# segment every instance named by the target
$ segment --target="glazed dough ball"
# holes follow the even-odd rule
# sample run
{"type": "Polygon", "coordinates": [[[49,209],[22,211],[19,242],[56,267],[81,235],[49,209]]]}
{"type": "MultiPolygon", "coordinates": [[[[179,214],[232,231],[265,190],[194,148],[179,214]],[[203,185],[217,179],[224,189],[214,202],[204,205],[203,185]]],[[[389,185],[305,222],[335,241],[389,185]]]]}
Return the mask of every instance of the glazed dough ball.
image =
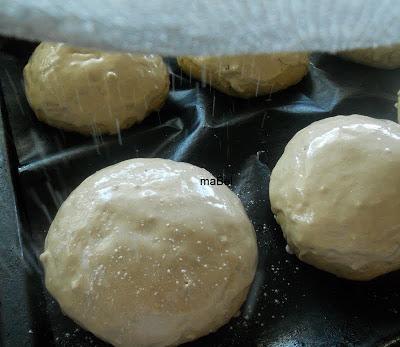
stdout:
{"type": "Polygon", "coordinates": [[[201,178],[214,178],[205,170],[189,164],[160,159],[132,159],[103,169],[86,179],[65,201],[58,212],[47,235],[44,252],[40,258],[44,265],[46,285],[65,313],[94,334],[116,346],[169,346],[184,343],[216,330],[236,314],[244,301],[255,273],[257,258],[257,247],[254,229],[236,195],[225,186],[207,186],[200,183],[201,178]]]}
{"type": "Polygon", "coordinates": [[[226,94],[244,98],[249,98],[269,94],[289,87],[297,83],[307,74],[309,61],[308,54],[302,53],[281,53],[277,54],[242,55],[234,56],[184,56],[177,59],[179,65],[185,73],[207,83],[226,94]]]}
{"type": "Polygon", "coordinates": [[[367,280],[400,268],[400,125],[389,120],[380,120],[358,115],[330,117],[314,123],[297,133],[288,144],[282,156],[273,170],[270,181],[270,199],[273,213],[281,227],[290,249],[303,261],[341,277],[356,280],[367,280]]]}
{"type": "Polygon", "coordinates": [[[167,68],[161,57],[153,55],[137,55],[126,53],[110,53],[81,48],[74,48],[61,43],[42,43],[35,50],[24,70],[25,89],[27,98],[38,119],[56,127],[85,134],[93,134],[106,133],[113,134],[143,120],[152,111],[160,109],[167,97],[169,89],[169,78],[167,68]]]}
{"type": "Polygon", "coordinates": [[[340,52],[339,55],[354,62],[374,67],[388,69],[393,69],[400,68],[400,44],[390,46],[373,48],[359,49],[352,50],[340,52]]]}

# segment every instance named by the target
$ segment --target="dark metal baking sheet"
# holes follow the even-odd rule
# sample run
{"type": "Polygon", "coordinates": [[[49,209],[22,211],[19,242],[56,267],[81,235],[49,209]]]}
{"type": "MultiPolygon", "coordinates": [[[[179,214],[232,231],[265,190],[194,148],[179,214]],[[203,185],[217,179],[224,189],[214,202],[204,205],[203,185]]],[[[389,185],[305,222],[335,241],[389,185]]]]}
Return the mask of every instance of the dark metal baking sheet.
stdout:
{"type": "Polygon", "coordinates": [[[356,346],[394,345],[400,341],[400,273],[394,273],[366,283],[346,281],[302,263],[285,251],[285,242],[270,210],[268,195],[269,174],[282,153],[286,144],[295,133],[312,122],[332,115],[356,113],[395,120],[395,101],[400,79],[400,71],[385,71],[354,64],[333,56],[317,54],[313,56],[309,75],[298,85],[267,97],[243,100],[224,95],[189,78],[180,71],[173,59],[169,59],[172,89],[166,104],[160,112],[151,115],[140,125],[122,132],[120,136],[86,137],[52,128],[36,120],[26,101],[23,90],[22,69],[33,47],[22,42],[9,41],[4,43],[0,57],[0,79],[5,102],[2,109],[6,144],[1,147],[3,159],[0,174],[6,192],[1,194],[3,211],[0,215],[1,261],[1,342],[5,346],[106,346],[101,341],[82,329],[62,314],[57,304],[46,291],[43,282],[43,272],[38,260],[49,225],[61,203],[82,180],[97,170],[122,160],[137,157],[160,157],[189,162],[207,169],[214,174],[232,177],[232,189],[239,195],[257,231],[260,259],[254,283],[241,315],[215,333],[189,344],[195,346],[356,346]],[[11,248],[20,255],[14,258],[4,251],[11,248]]]}

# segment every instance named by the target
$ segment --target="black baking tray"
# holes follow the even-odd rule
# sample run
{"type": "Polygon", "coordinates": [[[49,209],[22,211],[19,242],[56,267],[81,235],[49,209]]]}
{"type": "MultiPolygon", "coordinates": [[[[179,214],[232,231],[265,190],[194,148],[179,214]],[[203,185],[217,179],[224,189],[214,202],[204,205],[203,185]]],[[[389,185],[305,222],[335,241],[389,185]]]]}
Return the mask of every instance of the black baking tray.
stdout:
{"type": "Polygon", "coordinates": [[[247,100],[227,96],[197,82],[182,73],[172,58],[167,60],[170,68],[171,92],[162,110],[149,116],[143,123],[122,132],[120,136],[86,137],[52,128],[36,120],[24,96],[22,70],[35,45],[21,41],[2,40],[0,50],[1,113],[0,128],[0,281],[0,346],[108,346],[63,315],[58,305],[45,289],[43,281],[43,270],[38,260],[49,225],[61,203],[80,182],[95,171],[122,160],[138,157],[160,157],[189,162],[207,169],[216,176],[232,177],[231,189],[239,195],[256,229],[259,249],[259,265],[248,299],[242,308],[241,315],[216,332],[186,345],[191,346],[395,346],[400,344],[400,273],[396,272],[369,282],[356,282],[343,280],[305,264],[285,252],[285,242],[270,210],[268,195],[269,175],[291,137],[299,130],[316,120],[335,115],[357,113],[380,118],[396,119],[395,101],[400,79],[400,71],[388,71],[365,67],[330,55],[313,54],[309,75],[297,85],[279,93],[247,100]]]}

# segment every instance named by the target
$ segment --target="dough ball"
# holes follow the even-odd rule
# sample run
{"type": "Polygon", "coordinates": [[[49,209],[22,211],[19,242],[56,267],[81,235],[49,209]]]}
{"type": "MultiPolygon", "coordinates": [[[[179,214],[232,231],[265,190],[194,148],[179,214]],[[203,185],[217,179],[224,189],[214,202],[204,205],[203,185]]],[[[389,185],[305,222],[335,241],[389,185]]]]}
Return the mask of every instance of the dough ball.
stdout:
{"type": "Polygon", "coordinates": [[[47,235],[44,252],[40,258],[44,266],[46,286],[59,303],[65,313],[94,334],[116,346],[169,346],[184,343],[216,330],[236,314],[246,297],[256,269],[257,251],[255,232],[237,196],[225,186],[201,185],[200,178],[214,178],[208,171],[189,164],[160,159],[132,159],[103,169],[86,179],[65,201],[58,212],[47,235]]]}
{"type": "Polygon", "coordinates": [[[307,53],[280,53],[278,54],[240,55],[236,56],[184,56],[177,59],[179,65],[185,73],[209,84],[224,93],[234,96],[245,98],[249,98],[269,94],[289,87],[297,83],[307,74],[309,61],[307,53]]]}
{"type": "Polygon", "coordinates": [[[93,134],[106,133],[113,134],[143,120],[152,111],[160,109],[167,97],[169,89],[169,77],[167,68],[161,57],[153,55],[137,55],[126,53],[110,53],[81,48],[74,48],[61,43],[42,43],[35,50],[24,70],[25,89],[27,98],[38,119],[56,127],[85,134],[93,134]]]}
{"type": "Polygon", "coordinates": [[[400,68],[400,44],[390,46],[373,48],[359,49],[344,51],[340,52],[339,55],[354,62],[378,68],[393,69],[400,68]]]}
{"type": "Polygon", "coordinates": [[[270,199],[273,213],[281,227],[290,248],[301,260],[318,268],[348,279],[359,280],[367,280],[400,268],[400,125],[389,120],[380,120],[358,115],[330,117],[314,123],[297,133],[287,145],[282,156],[273,170],[270,181],[270,199]]]}

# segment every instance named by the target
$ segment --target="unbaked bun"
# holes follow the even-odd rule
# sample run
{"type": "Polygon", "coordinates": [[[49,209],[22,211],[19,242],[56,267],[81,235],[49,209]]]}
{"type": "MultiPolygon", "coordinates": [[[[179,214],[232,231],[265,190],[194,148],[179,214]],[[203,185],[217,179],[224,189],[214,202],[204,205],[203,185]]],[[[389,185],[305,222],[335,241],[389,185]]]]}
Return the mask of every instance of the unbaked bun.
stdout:
{"type": "Polygon", "coordinates": [[[347,51],[343,51],[339,53],[339,55],[354,62],[374,67],[388,69],[393,69],[400,68],[400,44],[396,44],[396,45],[381,47],[360,49],[356,49],[347,51]]]}
{"type": "Polygon", "coordinates": [[[42,43],[37,47],[24,70],[25,89],[27,98],[38,119],[56,127],[85,134],[93,134],[106,133],[113,134],[140,122],[152,111],[160,109],[167,97],[169,89],[169,77],[167,68],[161,57],[153,55],[137,55],[126,53],[113,53],[97,51],[89,49],[71,47],[61,43],[42,43]]]}
{"type": "Polygon", "coordinates": [[[58,211],[47,235],[44,252],[40,258],[44,265],[46,286],[68,316],[96,335],[116,346],[136,347],[147,346],[151,347],[176,345],[192,340],[216,330],[236,314],[246,297],[256,269],[257,251],[255,232],[237,196],[225,186],[202,185],[200,178],[210,179],[214,177],[207,171],[189,164],[160,159],[132,159],[103,169],[88,178],[74,190],[58,211]]]}
{"type": "Polygon", "coordinates": [[[281,227],[290,249],[303,261],[341,277],[356,280],[367,280],[400,268],[400,125],[391,121],[375,119],[358,115],[330,117],[314,123],[297,133],[287,145],[283,154],[272,172],[270,182],[270,199],[273,213],[281,227]]]}
{"type": "Polygon", "coordinates": [[[275,54],[241,55],[233,56],[186,56],[178,57],[177,62],[185,73],[207,83],[226,94],[244,98],[249,98],[269,94],[289,87],[297,83],[307,74],[309,61],[307,53],[277,53],[275,54]]]}

